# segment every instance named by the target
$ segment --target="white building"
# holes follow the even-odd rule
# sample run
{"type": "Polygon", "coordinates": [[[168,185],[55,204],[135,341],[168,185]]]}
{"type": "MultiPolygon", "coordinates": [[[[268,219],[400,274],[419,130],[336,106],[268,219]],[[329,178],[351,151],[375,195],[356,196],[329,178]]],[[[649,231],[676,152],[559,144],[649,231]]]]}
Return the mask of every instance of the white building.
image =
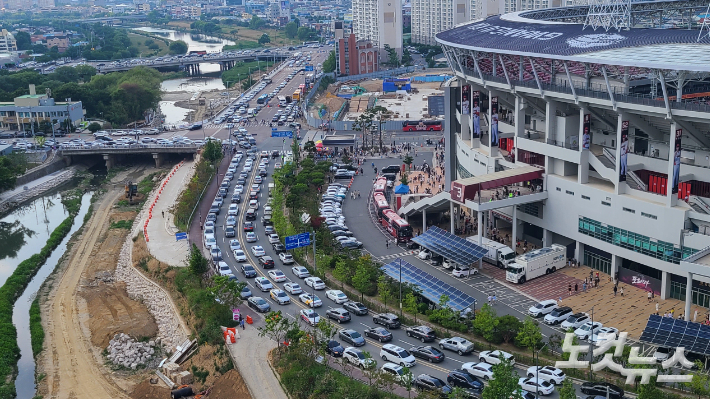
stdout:
{"type": "Polygon", "coordinates": [[[0,30],[0,52],[12,52],[17,51],[17,46],[16,41],[13,35],[5,29],[0,30]]]}
{"type": "MultiPolygon", "coordinates": [[[[662,299],[674,298],[686,301],[685,320],[689,320],[691,303],[710,308],[710,62],[698,55],[710,50],[710,36],[698,37],[698,30],[646,29],[642,26],[619,30],[582,29],[587,10],[562,8],[489,17],[439,33],[436,37],[456,76],[445,84],[445,137],[446,186],[451,190],[404,206],[398,211],[410,218],[431,212],[458,208],[470,213],[480,224],[510,230],[512,238],[544,246],[558,244],[568,247],[567,256],[629,284],[654,293],[662,299]],[[481,187],[504,187],[525,194],[497,199],[481,187]],[[535,193],[528,190],[528,181],[536,187],[535,193]]],[[[670,11],[692,7],[687,1],[662,3],[670,11]]],[[[631,3],[632,15],[641,3],[631,3]]]]}
{"type": "Polygon", "coordinates": [[[555,7],[559,7],[572,0],[470,0],[471,14],[471,19],[476,19],[485,18],[489,16],[504,14],[520,11],[525,11],[555,7]]]}
{"type": "Polygon", "coordinates": [[[383,50],[386,45],[396,50],[400,58],[402,54],[403,38],[403,26],[402,7],[401,0],[353,0],[352,4],[353,20],[353,30],[358,40],[370,40],[374,45],[380,49],[380,58],[386,60],[387,58],[387,52],[383,50]]]}
{"type": "Polygon", "coordinates": [[[439,32],[453,28],[456,25],[469,21],[471,18],[471,0],[411,0],[411,38],[413,43],[419,43],[431,45],[436,45],[435,36],[439,32]]]}

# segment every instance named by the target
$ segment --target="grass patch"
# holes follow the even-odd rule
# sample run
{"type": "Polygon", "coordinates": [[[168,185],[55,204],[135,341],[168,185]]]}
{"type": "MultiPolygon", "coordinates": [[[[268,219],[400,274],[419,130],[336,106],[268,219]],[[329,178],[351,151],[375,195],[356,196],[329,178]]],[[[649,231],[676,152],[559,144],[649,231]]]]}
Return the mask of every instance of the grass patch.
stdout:
{"type": "Polygon", "coordinates": [[[169,49],[168,48],[167,39],[148,37],[141,34],[133,33],[127,33],[128,38],[131,40],[131,45],[137,47],[139,51],[139,57],[147,58],[148,57],[161,56],[169,53],[169,49]]]}
{"type": "MultiPolygon", "coordinates": [[[[30,327],[31,341],[33,356],[36,357],[42,350],[45,335],[42,326],[41,313],[39,303],[39,299],[37,296],[30,307],[30,327]]],[[[41,381],[40,377],[44,378],[41,374],[38,378],[38,382],[41,381]]]]}
{"type": "Polygon", "coordinates": [[[120,221],[113,222],[111,223],[109,228],[112,229],[131,229],[133,222],[134,221],[126,220],[118,220],[120,221]]]}
{"type": "Polygon", "coordinates": [[[216,169],[212,163],[208,161],[205,157],[201,157],[199,162],[197,163],[195,173],[185,189],[180,195],[176,204],[173,210],[175,217],[175,223],[180,231],[188,231],[188,225],[190,217],[201,198],[204,190],[212,179],[215,173],[216,169]]]}
{"type": "MultiPolygon", "coordinates": [[[[253,61],[249,62],[241,62],[237,64],[232,68],[222,73],[222,80],[227,86],[226,82],[230,82],[230,87],[234,85],[237,81],[241,82],[249,79],[249,73],[251,69],[252,75],[259,77],[261,73],[273,65],[273,62],[262,62],[253,61]]],[[[257,79],[252,78],[254,82],[257,79]]]]}

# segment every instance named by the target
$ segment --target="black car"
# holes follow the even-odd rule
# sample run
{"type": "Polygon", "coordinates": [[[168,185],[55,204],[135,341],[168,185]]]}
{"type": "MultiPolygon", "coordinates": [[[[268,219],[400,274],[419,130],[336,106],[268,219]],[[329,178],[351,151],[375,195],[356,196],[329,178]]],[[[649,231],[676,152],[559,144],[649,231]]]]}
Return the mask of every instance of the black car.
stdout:
{"type": "Polygon", "coordinates": [[[370,337],[371,338],[376,339],[380,342],[387,342],[392,340],[392,334],[386,329],[382,327],[374,327],[365,329],[364,333],[366,337],[370,337]]]}
{"type": "Polygon", "coordinates": [[[275,243],[273,244],[272,245],[274,250],[278,255],[278,253],[285,252],[286,250],[284,245],[280,243],[275,243]]]}
{"type": "Polygon", "coordinates": [[[389,313],[384,313],[373,316],[373,323],[383,325],[391,329],[399,328],[401,324],[397,316],[393,314],[389,313]]]}
{"type": "Polygon", "coordinates": [[[273,223],[272,219],[270,215],[264,215],[261,219],[263,226],[273,225],[273,223]]]}
{"type": "Polygon", "coordinates": [[[254,230],[254,223],[252,222],[245,222],[243,226],[243,230],[246,232],[253,232],[254,230]]]}
{"type": "Polygon", "coordinates": [[[276,115],[274,116],[273,116],[271,121],[274,122],[278,122],[279,118],[280,117],[276,115]]]}
{"type": "Polygon", "coordinates": [[[350,312],[354,314],[362,316],[363,315],[367,315],[368,313],[368,309],[361,303],[360,302],[348,301],[343,304],[343,307],[350,312]]]}
{"type": "Polygon", "coordinates": [[[231,201],[233,203],[237,203],[237,204],[241,203],[241,195],[239,194],[234,194],[233,196],[232,194],[231,201]]]}
{"type": "Polygon", "coordinates": [[[335,320],[339,323],[350,321],[351,319],[350,313],[346,310],[342,308],[333,308],[326,311],[326,317],[335,320]]]}
{"type": "Polygon", "coordinates": [[[256,212],[254,209],[250,209],[246,212],[245,213],[245,220],[250,221],[255,221],[256,219],[256,212]]]}
{"type": "Polygon", "coordinates": [[[259,172],[259,176],[263,177],[267,176],[267,171],[265,169],[261,169],[259,172]]]}
{"type": "Polygon", "coordinates": [[[256,277],[257,275],[256,271],[252,265],[248,264],[244,264],[241,266],[241,270],[245,277],[250,278],[256,277]]]}
{"type": "Polygon", "coordinates": [[[479,393],[483,390],[484,384],[480,380],[463,370],[451,370],[447,377],[447,382],[450,386],[463,388],[467,392],[472,394],[475,393],[479,393]]]}
{"type": "Polygon", "coordinates": [[[392,173],[396,174],[400,172],[401,169],[400,166],[396,165],[389,165],[389,166],[382,168],[380,172],[382,174],[392,173]]]}
{"type": "Polygon", "coordinates": [[[419,358],[424,359],[430,362],[439,363],[445,360],[445,354],[438,349],[434,347],[430,346],[419,346],[417,347],[412,347],[409,351],[412,355],[419,358]]]}
{"type": "Polygon", "coordinates": [[[275,264],[273,260],[270,256],[263,256],[259,258],[259,263],[261,264],[264,269],[274,268],[275,264]]]}
{"type": "Polygon", "coordinates": [[[247,299],[248,305],[248,306],[254,309],[259,312],[264,313],[270,311],[270,306],[268,302],[262,298],[260,297],[251,297],[247,299]]]}
{"type": "Polygon", "coordinates": [[[413,385],[417,390],[422,391],[437,391],[443,396],[449,395],[452,391],[451,387],[442,380],[436,377],[426,374],[422,374],[414,378],[413,385]]]}
{"type": "Polygon", "coordinates": [[[419,249],[420,245],[415,242],[410,240],[406,244],[406,248],[412,250],[419,249]]]}
{"type": "Polygon", "coordinates": [[[427,326],[421,325],[420,326],[410,327],[406,328],[406,333],[408,337],[413,337],[418,339],[422,342],[429,342],[434,341],[436,337],[435,332],[432,328],[427,326]]]}
{"type": "Polygon", "coordinates": [[[271,157],[273,158],[277,158],[281,155],[280,154],[278,150],[273,150],[271,154],[271,157]]]}
{"type": "Polygon", "coordinates": [[[343,355],[344,348],[343,348],[339,342],[334,340],[330,340],[326,345],[326,353],[327,353],[335,357],[339,357],[343,355]]]}
{"type": "Polygon", "coordinates": [[[610,399],[619,399],[623,398],[624,394],[624,390],[617,386],[609,383],[603,382],[586,382],[582,384],[580,389],[583,394],[590,395],[602,396],[606,397],[608,392],[610,399]]]}

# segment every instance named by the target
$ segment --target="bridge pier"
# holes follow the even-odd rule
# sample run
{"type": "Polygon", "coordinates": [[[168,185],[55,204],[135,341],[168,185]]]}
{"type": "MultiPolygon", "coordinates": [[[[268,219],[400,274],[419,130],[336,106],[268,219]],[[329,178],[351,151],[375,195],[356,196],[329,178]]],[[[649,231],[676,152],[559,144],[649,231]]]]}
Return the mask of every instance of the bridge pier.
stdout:
{"type": "Polygon", "coordinates": [[[64,162],[67,167],[72,165],[72,161],[73,161],[71,156],[63,156],[63,158],[64,162]]]}
{"type": "Polygon", "coordinates": [[[115,166],[115,156],[111,154],[103,154],[103,158],[105,161],[105,163],[107,170],[108,171],[115,166]]]}
{"type": "Polygon", "coordinates": [[[152,155],[155,161],[155,164],[156,168],[160,168],[163,165],[164,161],[164,154],[162,153],[152,153],[152,155]]]}

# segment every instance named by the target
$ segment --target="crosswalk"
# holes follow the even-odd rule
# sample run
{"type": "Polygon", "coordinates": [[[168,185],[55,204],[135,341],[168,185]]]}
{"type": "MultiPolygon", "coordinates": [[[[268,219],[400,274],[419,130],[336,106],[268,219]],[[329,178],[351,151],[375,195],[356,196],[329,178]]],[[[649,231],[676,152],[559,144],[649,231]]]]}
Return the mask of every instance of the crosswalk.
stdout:
{"type": "MultiPolygon", "coordinates": [[[[232,130],[236,130],[241,127],[245,127],[244,128],[248,127],[263,126],[260,122],[250,122],[248,123],[235,123],[234,122],[232,130]]],[[[208,123],[203,126],[206,128],[223,129],[228,129],[227,124],[230,122],[226,122],[220,124],[208,123]]]]}
{"type": "Polygon", "coordinates": [[[407,256],[414,255],[416,251],[405,251],[407,252],[403,252],[395,254],[386,255],[378,257],[377,259],[382,261],[394,259],[407,256]]]}

